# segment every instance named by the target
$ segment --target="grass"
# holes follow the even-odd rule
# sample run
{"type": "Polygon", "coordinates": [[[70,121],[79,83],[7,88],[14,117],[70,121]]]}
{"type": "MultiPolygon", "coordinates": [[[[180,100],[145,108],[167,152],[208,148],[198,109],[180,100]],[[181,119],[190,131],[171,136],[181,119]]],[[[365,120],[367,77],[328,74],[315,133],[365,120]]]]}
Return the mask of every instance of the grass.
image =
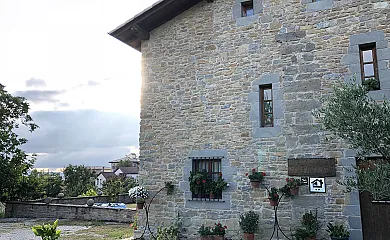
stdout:
{"type": "Polygon", "coordinates": [[[105,239],[109,240],[129,238],[133,235],[133,231],[128,224],[111,224],[109,225],[96,225],[90,226],[90,228],[77,231],[75,233],[67,235],[64,235],[60,238],[63,240],[80,240],[101,239],[105,239]]]}
{"type": "Polygon", "coordinates": [[[134,204],[126,204],[126,207],[129,208],[136,208],[136,203],[132,203],[134,204]]]}

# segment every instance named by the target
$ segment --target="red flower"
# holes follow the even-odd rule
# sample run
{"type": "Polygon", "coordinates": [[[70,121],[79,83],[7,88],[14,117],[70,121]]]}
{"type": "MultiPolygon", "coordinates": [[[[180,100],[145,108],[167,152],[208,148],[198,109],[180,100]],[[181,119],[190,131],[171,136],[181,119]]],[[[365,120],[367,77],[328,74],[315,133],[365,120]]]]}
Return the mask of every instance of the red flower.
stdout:
{"type": "Polygon", "coordinates": [[[248,173],[247,173],[244,175],[248,176],[248,173]]]}
{"type": "Polygon", "coordinates": [[[219,173],[219,177],[222,177],[222,173],[219,173]]]}
{"type": "Polygon", "coordinates": [[[227,229],[227,226],[225,224],[224,228],[227,229]]]}
{"type": "Polygon", "coordinates": [[[289,178],[284,179],[287,181],[289,181],[289,178]]]}
{"type": "Polygon", "coordinates": [[[202,183],[206,183],[206,180],[202,180],[202,183]]]}
{"type": "Polygon", "coordinates": [[[264,172],[262,172],[262,176],[266,176],[266,173],[264,172]]]}
{"type": "Polygon", "coordinates": [[[223,231],[225,229],[221,228],[220,227],[220,231],[223,231]]]}
{"type": "Polygon", "coordinates": [[[254,168],[253,167],[252,172],[256,172],[256,169],[254,168]]]}

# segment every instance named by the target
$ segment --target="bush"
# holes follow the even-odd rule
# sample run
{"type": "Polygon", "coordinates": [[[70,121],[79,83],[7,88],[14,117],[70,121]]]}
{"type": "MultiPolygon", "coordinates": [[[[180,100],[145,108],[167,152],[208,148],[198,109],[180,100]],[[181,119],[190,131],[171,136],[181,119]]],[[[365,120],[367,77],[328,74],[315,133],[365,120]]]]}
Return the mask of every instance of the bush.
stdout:
{"type": "Polygon", "coordinates": [[[251,234],[257,232],[258,229],[259,215],[253,211],[249,211],[240,215],[240,217],[239,224],[244,233],[249,233],[251,234]]]}
{"type": "Polygon", "coordinates": [[[50,224],[37,225],[32,227],[32,231],[34,232],[35,236],[40,236],[42,240],[55,240],[60,238],[61,231],[56,229],[58,225],[58,220],[59,222],[58,218],[52,225],[50,224]]]}

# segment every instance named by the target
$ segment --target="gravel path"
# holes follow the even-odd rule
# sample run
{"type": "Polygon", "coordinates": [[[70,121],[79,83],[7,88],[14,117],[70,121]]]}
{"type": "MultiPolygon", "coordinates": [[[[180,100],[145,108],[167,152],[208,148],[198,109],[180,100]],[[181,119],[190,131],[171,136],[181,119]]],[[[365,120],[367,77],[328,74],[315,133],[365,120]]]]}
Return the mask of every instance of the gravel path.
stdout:
{"type": "MultiPolygon", "coordinates": [[[[6,219],[0,219],[0,240],[40,240],[41,238],[35,236],[31,229],[32,226],[39,224],[46,223],[51,223],[55,221],[51,219],[20,219],[8,218],[6,219]]],[[[80,226],[59,226],[58,229],[62,231],[61,235],[69,235],[79,230],[86,229],[90,227],[80,226]]]]}

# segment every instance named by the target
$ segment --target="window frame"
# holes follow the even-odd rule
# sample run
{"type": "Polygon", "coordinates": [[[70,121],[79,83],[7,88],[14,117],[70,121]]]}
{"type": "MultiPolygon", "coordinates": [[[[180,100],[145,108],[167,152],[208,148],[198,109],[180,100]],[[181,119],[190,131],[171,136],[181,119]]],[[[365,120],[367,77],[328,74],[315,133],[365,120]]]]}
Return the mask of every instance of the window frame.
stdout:
{"type": "MultiPolygon", "coordinates": [[[[215,181],[220,176],[222,176],[222,158],[193,158],[192,161],[192,171],[195,172],[200,172],[204,170],[199,168],[199,163],[202,162],[207,162],[207,179],[210,181],[215,181]],[[214,171],[214,163],[219,163],[219,171],[214,171]],[[212,177],[216,175],[216,178],[212,177]]],[[[201,197],[197,194],[192,193],[192,199],[209,199],[210,201],[210,196],[203,193],[201,193],[201,197]]],[[[217,193],[214,199],[218,201],[222,199],[222,191],[218,193],[217,193]]]]}
{"type": "Polygon", "coordinates": [[[260,99],[259,98],[260,105],[260,126],[263,127],[274,127],[274,104],[273,93],[272,84],[269,84],[265,85],[260,85],[259,87],[260,95],[259,93],[260,99]],[[264,91],[270,89],[271,91],[271,99],[269,100],[264,100],[264,91]],[[265,115],[268,114],[272,114],[271,123],[270,125],[266,125],[265,122],[265,115]],[[266,102],[270,102],[271,104],[271,112],[266,112],[265,109],[265,104],[266,102]]]}
{"type": "Polygon", "coordinates": [[[367,79],[374,78],[379,81],[378,67],[377,54],[376,43],[374,42],[372,43],[363,44],[359,45],[359,53],[360,61],[361,77],[362,83],[367,79]],[[375,75],[366,77],[365,74],[364,69],[364,65],[368,65],[366,64],[373,64],[374,72],[374,74],[375,75]],[[371,50],[372,52],[372,61],[364,62],[363,53],[364,51],[368,51],[366,50],[371,50]]]}

